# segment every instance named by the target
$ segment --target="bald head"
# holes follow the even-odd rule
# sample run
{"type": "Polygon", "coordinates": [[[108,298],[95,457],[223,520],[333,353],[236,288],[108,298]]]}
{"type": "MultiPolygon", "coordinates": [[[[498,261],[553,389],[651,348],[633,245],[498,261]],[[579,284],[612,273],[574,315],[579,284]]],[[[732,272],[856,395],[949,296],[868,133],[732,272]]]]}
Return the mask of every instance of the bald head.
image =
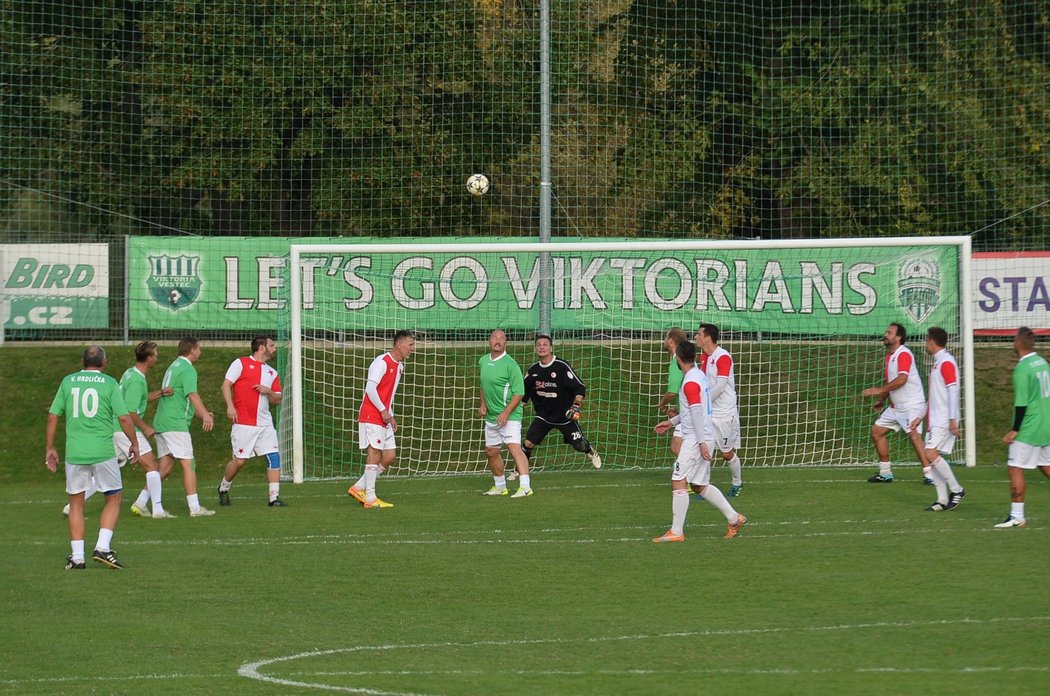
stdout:
{"type": "Polygon", "coordinates": [[[106,364],[107,360],[105,351],[101,346],[93,345],[85,349],[82,359],[82,365],[86,368],[102,369],[106,364]]]}

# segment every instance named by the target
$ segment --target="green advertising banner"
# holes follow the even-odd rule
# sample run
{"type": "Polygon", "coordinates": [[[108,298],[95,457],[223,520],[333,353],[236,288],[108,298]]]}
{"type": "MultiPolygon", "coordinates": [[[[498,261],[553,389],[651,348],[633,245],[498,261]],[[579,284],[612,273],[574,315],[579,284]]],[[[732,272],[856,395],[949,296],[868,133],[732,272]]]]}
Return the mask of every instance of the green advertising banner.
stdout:
{"type": "Polygon", "coordinates": [[[92,328],[108,327],[109,317],[109,250],[107,244],[1,244],[0,249],[0,283],[0,320],[5,330],[92,328]]]}
{"type": "MultiPolygon", "coordinates": [[[[958,249],[950,246],[851,247],[661,251],[658,242],[648,251],[558,252],[556,243],[551,246],[551,316],[553,329],[657,330],[711,320],[728,330],[802,334],[880,335],[891,320],[913,325],[958,327],[958,249]]],[[[299,267],[303,290],[303,326],[308,329],[475,329],[487,326],[535,329],[539,313],[540,266],[534,253],[353,254],[352,250],[337,255],[303,256],[299,267]]],[[[131,328],[255,329],[276,327],[287,296],[286,255],[290,244],[305,241],[286,238],[134,238],[130,241],[131,328]]],[[[320,244],[347,243],[336,238],[306,242],[320,244]]],[[[444,240],[426,239],[419,242],[433,245],[444,240]]],[[[358,239],[361,244],[390,240],[358,239]]],[[[492,240],[455,240],[476,244],[492,240]]]]}

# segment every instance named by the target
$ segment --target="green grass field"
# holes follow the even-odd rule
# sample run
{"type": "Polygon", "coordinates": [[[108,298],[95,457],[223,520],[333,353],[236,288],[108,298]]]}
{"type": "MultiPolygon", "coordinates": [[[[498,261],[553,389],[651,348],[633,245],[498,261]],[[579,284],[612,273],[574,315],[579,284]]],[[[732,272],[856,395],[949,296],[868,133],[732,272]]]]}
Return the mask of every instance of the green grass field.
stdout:
{"type": "MultiPolygon", "coordinates": [[[[738,505],[752,520],[735,540],[723,541],[724,519],[705,503],[692,503],[684,544],[651,544],[671,519],[666,472],[559,473],[535,478],[536,496],[522,500],[482,498],[485,477],[381,480],[381,492],[394,509],[365,511],[346,496],[344,485],[332,482],[285,486],[288,509],[266,508],[261,471],[247,471],[234,492],[234,505],[211,518],[190,519],[174,488],[166,489],[170,507],[180,518],[166,522],[123,516],[113,544],[128,567],[120,573],[93,566],[81,574],[60,570],[67,548],[59,482],[6,485],[0,511],[12,554],[0,569],[6,639],[0,648],[0,689],[15,693],[309,693],[322,690],[372,694],[733,693],[1044,693],[1049,669],[1039,648],[1050,630],[1050,603],[1041,584],[1047,565],[1050,485],[1032,481],[1029,529],[993,530],[1008,508],[1001,466],[961,471],[969,495],[956,512],[935,514],[922,511],[933,499],[912,469],[893,485],[865,484],[866,469],[752,469],[738,505]]],[[[94,519],[101,501],[87,504],[94,519]]]]}
{"type": "MultiPolygon", "coordinates": [[[[394,509],[365,511],[348,497],[342,480],[283,486],[288,509],[267,508],[261,463],[250,463],[233,489],[234,505],[209,518],[188,518],[178,473],[165,485],[165,502],[178,520],[142,520],[126,512],[143,479],[141,471],[125,471],[128,496],[113,545],[128,568],[117,573],[91,564],[82,574],[61,570],[68,548],[63,483],[42,466],[44,414],[60,377],[75,367],[80,348],[2,348],[4,390],[19,395],[22,411],[7,410],[0,424],[0,519],[11,543],[0,573],[5,640],[0,643],[0,691],[15,693],[247,693],[486,694],[904,693],[1043,694],[1050,670],[1039,649],[1050,632],[1050,602],[1042,585],[1049,563],[1050,481],[1030,475],[1027,529],[994,530],[1010,508],[1000,437],[1010,423],[1009,351],[1000,346],[978,351],[979,467],[957,471],[969,495],[954,513],[924,513],[934,496],[915,468],[901,468],[893,485],[869,485],[866,468],[767,467],[746,469],[746,488],[736,504],[751,520],[736,540],[723,541],[724,518],[700,501],[691,506],[684,544],[656,545],[649,541],[670,523],[668,470],[539,473],[534,479],[535,496],[522,500],[480,497],[492,480],[484,476],[380,479],[380,493],[394,509]]],[[[202,502],[212,507],[229,436],[221,424],[213,434],[197,433],[202,502]]],[[[240,350],[205,350],[200,380],[217,388],[228,361],[240,350]]],[[[101,500],[89,500],[87,547],[94,543],[101,500]]],[[[725,489],[729,475],[719,467],[712,480],[725,489]]],[[[653,459],[671,464],[666,451],[657,449],[653,459]]],[[[204,400],[218,412],[218,392],[204,400]]]]}

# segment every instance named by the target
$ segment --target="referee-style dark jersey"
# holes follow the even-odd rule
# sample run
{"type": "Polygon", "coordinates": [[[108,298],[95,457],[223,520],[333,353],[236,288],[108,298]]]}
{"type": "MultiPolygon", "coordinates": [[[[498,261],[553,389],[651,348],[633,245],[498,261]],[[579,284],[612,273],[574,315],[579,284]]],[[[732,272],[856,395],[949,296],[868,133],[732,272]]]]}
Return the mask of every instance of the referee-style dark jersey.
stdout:
{"type": "Polygon", "coordinates": [[[525,393],[523,401],[531,401],[536,415],[546,421],[554,423],[563,423],[567,421],[565,413],[573,404],[577,395],[584,396],[586,392],[585,386],[568,363],[555,357],[552,362],[544,366],[537,362],[528,368],[524,380],[525,393]]]}

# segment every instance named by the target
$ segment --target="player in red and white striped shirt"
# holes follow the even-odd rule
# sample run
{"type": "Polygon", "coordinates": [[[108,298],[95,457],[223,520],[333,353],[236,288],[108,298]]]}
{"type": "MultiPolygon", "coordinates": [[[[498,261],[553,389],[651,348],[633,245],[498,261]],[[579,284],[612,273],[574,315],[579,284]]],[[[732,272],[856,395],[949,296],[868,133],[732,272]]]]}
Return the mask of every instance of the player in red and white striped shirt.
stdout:
{"type": "Polygon", "coordinates": [[[277,372],[267,364],[276,354],[277,347],[273,337],[263,335],[252,338],[252,355],[234,360],[228,369],[221,389],[227,406],[227,415],[233,423],[231,431],[232,457],[226,467],[223,479],[218,488],[220,506],[231,506],[229,491],[234,479],[248,459],[257,454],[267,459],[267,474],[269,493],[269,507],[282,507],[286,505],[279,497],[281,462],[276,431],[269,406],[279,404],[283,398],[281,382],[277,372]]]}
{"type": "Polygon", "coordinates": [[[375,488],[377,476],[391,466],[396,458],[396,448],[395,433],[398,428],[393,409],[395,395],[404,371],[403,362],[414,352],[415,340],[410,331],[400,330],[395,334],[392,350],[376,357],[369,367],[362,403],[359,413],[359,447],[367,452],[364,474],[348,489],[348,493],[367,509],[394,507],[391,503],[381,500],[376,495],[375,488]]]}
{"type": "Polygon", "coordinates": [[[941,454],[951,454],[957,437],[961,435],[960,424],[960,373],[956,360],[946,349],[948,338],[947,331],[939,326],[928,329],[925,348],[934,360],[928,384],[929,395],[926,417],[927,433],[925,443],[925,454],[928,465],[924,470],[925,476],[933,480],[937,493],[937,501],[925,510],[931,511],[954,510],[966,494],[954,474],[951,467],[941,454]]]}
{"type": "Polygon", "coordinates": [[[711,389],[712,421],[714,429],[714,440],[731,474],[731,485],[728,496],[735,497],[739,495],[743,487],[741,462],[737,453],[741,442],[737,393],[735,383],[734,362],[730,353],[719,344],[720,332],[716,324],[702,323],[696,335],[696,342],[702,353],[699,366],[706,376],[711,389]]]}
{"type": "Polygon", "coordinates": [[[885,332],[882,340],[887,350],[884,369],[884,384],[863,390],[862,395],[877,397],[873,407],[876,411],[882,409],[888,397],[889,403],[871,428],[871,434],[879,459],[879,472],[867,479],[872,483],[891,483],[894,479],[889,454],[888,432],[901,431],[906,432],[924,469],[927,465],[925,458],[921,427],[921,420],[927,410],[921,380],[914,355],[904,344],[907,338],[907,330],[900,323],[891,323],[885,332]],[[912,425],[917,416],[920,424],[912,425]]]}
{"type": "Polygon", "coordinates": [[[747,521],[746,517],[735,510],[718,488],[710,483],[710,464],[714,447],[714,430],[711,421],[711,398],[708,380],[696,363],[696,345],[689,341],[681,341],[676,348],[676,361],[684,375],[679,394],[680,413],[656,425],[654,431],[661,434],[676,426],[681,428],[682,441],[672,473],[672,526],[666,533],[653,539],[654,543],[684,542],[684,526],[689,506],[689,488],[699,494],[726,517],[727,523],[726,539],[733,538],[747,521]]]}

